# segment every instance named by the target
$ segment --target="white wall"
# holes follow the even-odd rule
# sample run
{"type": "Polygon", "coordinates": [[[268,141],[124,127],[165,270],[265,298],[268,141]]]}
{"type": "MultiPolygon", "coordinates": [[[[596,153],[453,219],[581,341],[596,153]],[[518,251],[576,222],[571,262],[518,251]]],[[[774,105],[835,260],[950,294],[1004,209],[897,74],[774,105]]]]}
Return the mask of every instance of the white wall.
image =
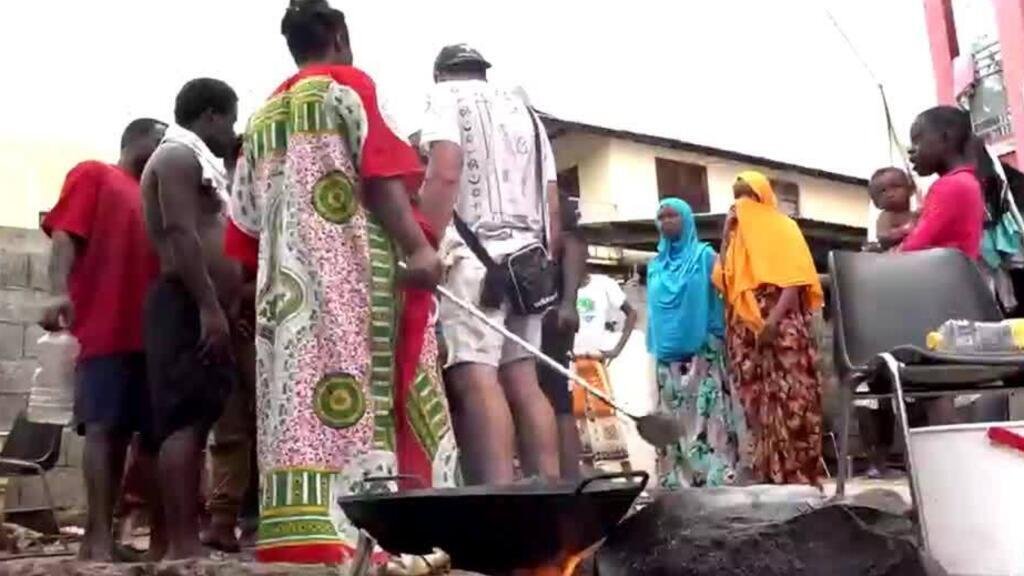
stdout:
{"type": "Polygon", "coordinates": [[[37,141],[25,139],[16,142],[11,140],[0,141],[0,180],[4,189],[0,200],[0,226],[23,228],[38,228],[38,212],[49,210],[58,199],[65,175],[74,165],[84,160],[93,159],[116,161],[116,155],[113,159],[101,157],[101,151],[58,141],[37,141]]]}
{"type": "Polygon", "coordinates": [[[592,135],[579,133],[570,133],[556,139],[552,144],[556,159],[556,164],[559,171],[576,166],[578,171],[579,184],[582,196],[584,190],[587,197],[581,200],[581,221],[586,222],[604,221],[615,218],[615,201],[609,171],[611,164],[611,140],[592,135]]]}
{"type": "MultiPolygon", "coordinates": [[[[636,329],[620,356],[608,366],[608,374],[611,384],[614,399],[626,410],[633,414],[646,415],[656,410],[657,390],[653,359],[646,350],[645,330],[636,329]]],[[[652,486],[656,481],[657,469],[657,458],[655,448],[643,440],[639,435],[633,422],[627,418],[620,418],[622,429],[630,459],[630,464],[633,469],[646,471],[652,476],[652,486]]]]}
{"type": "Polygon", "coordinates": [[[554,144],[559,170],[577,165],[580,173],[581,205],[584,221],[633,220],[653,218],[657,210],[658,194],[655,158],[701,164],[707,167],[710,207],[711,213],[724,213],[732,203],[732,185],[738,173],[746,169],[758,169],[767,175],[795,182],[799,185],[801,217],[820,221],[856,226],[867,226],[869,219],[869,201],[866,187],[837,182],[790,171],[779,171],[706,155],[653,146],[626,140],[574,133],[560,137],[554,144]]]}
{"type": "MultiPolygon", "coordinates": [[[[634,414],[643,415],[653,412],[657,406],[657,391],[654,362],[646,347],[646,290],[636,282],[629,282],[623,287],[628,301],[639,313],[636,327],[621,355],[608,368],[614,398],[627,410],[634,414]]],[[[657,458],[655,449],[640,437],[633,422],[623,417],[622,422],[623,431],[633,469],[645,470],[651,475],[653,483],[657,476],[656,464],[657,458]]]]}

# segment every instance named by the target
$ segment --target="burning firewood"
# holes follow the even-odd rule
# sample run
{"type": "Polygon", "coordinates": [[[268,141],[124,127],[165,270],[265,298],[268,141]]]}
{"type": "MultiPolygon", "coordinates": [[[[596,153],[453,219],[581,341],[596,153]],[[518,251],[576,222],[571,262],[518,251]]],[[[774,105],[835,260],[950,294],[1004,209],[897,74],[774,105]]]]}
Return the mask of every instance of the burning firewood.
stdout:
{"type": "Polygon", "coordinates": [[[395,557],[377,573],[381,576],[430,576],[446,574],[450,574],[451,564],[450,556],[436,548],[433,553],[424,556],[410,555],[401,555],[395,557]]]}

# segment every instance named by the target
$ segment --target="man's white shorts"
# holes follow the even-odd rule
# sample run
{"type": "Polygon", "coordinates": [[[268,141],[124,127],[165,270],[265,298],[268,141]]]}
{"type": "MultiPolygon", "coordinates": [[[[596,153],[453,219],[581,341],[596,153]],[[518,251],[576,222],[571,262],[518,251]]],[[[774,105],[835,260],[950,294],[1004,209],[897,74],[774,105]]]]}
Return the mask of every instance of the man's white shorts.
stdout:
{"type": "MultiPolygon", "coordinates": [[[[464,363],[472,363],[498,367],[532,357],[525,349],[499,334],[469,313],[447,299],[440,297],[439,319],[448,353],[445,368],[464,363]]],[[[446,269],[445,287],[456,296],[478,307],[486,269],[480,261],[463,246],[452,254],[451,265],[446,269]]],[[[542,319],[540,315],[524,316],[513,314],[507,302],[500,310],[481,310],[496,323],[503,324],[513,333],[539,349],[541,343],[542,319]]]]}

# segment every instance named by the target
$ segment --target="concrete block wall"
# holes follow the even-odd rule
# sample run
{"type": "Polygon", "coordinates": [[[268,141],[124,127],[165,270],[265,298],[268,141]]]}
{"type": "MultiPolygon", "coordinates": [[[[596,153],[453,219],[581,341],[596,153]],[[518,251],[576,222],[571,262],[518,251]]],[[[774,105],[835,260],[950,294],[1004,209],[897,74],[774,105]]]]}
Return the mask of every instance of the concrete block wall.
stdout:
{"type": "MultiPolygon", "coordinates": [[[[0,227],[0,438],[5,437],[15,418],[27,405],[32,374],[38,366],[36,344],[43,331],[35,324],[47,299],[48,282],[47,273],[49,241],[41,231],[0,227]]],[[[61,455],[56,468],[49,476],[55,500],[61,508],[77,508],[85,505],[80,468],[81,462],[81,439],[71,430],[65,430],[62,440],[61,455]]],[[[40,505],[43,501],[41,487],[37,479],[10,480],[6,485],[4,502],[7,507],[40,505]]]]}

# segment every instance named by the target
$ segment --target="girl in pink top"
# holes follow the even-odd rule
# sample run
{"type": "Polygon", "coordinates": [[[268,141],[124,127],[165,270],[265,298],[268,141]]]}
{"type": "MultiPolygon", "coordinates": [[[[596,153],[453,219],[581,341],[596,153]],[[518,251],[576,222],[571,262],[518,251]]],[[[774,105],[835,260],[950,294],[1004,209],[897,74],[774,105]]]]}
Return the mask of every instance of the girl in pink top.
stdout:
{"type": "MultiPolygon", "coordinates": [[[[984,143],[974,135],[969,114],[955,107],[939,106],[928,110],[919,115],[911,129],[912,148],[909,156],[916,172],[923,176],[939,174],[940,178],[932,185],[923,205],[922,212],[917,225],[900,246],[902,251],[914,251],[932,248],[955,248],[976,260],[980,258],[981,241],[986,218],[986,203],[990,215],[997,215],[1005,209],[1002,199],[1002,182],[996,175],[991,159],[983,152],[984,143]]],[[[952,424],[958,421],[952,397],[924,401],[929,425],[952,424]]]]}

